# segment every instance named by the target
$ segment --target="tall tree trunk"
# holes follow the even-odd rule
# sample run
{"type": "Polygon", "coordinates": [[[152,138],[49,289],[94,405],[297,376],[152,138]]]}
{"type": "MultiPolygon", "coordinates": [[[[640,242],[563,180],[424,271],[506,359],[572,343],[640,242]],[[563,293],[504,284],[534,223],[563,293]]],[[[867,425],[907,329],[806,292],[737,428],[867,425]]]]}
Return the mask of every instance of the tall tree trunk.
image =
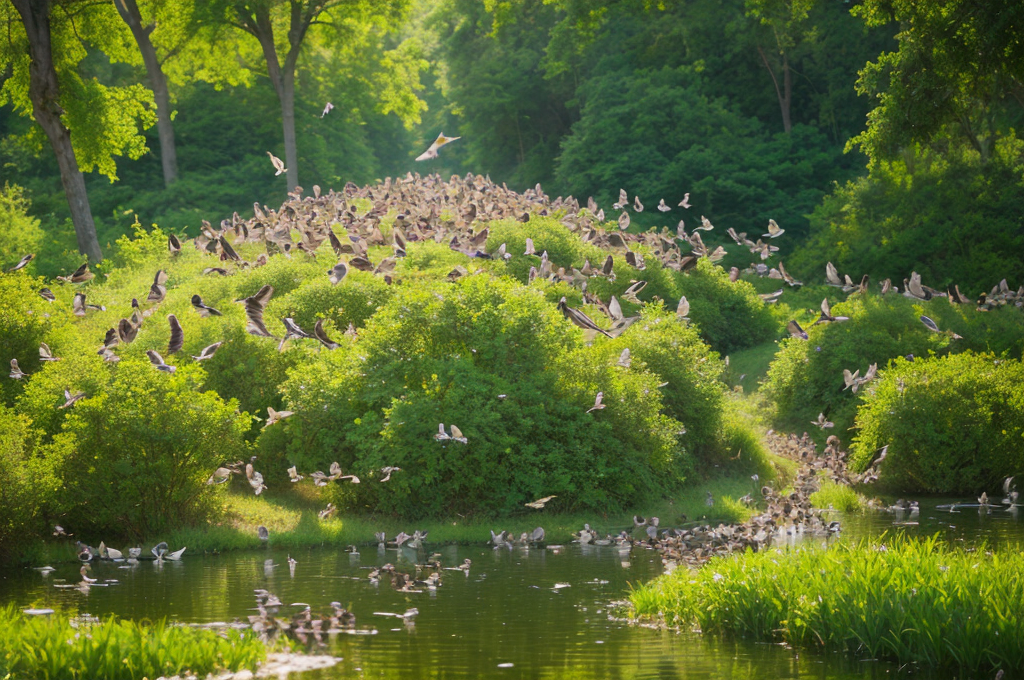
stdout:
{"type": "Polygon", "coordinates": [[[53,61],[50,27],[50,0],[11,0],[21,17],[27,34],[30,59],[30,76],[29,95],[32,102],[34,118],[47,135],[57,159],[64,191],[68,202],[80,252],[94,261],[102,261],[102,252],[99,245],[87,195],[84,178],[78,166],[71,140],[70,132],[63,124],[60,118],[63,111],[59,103],[59,89],[57,75],[53,61]]]}
{"type": "Polygon", "coordinates": [[[285,71],[282,75],[282,84],[279,96],[281,104],[286,170],[286,175],[288,190],[292,191],[298,184],[297,166],[298,164],[295,125],[294,98],[294,88],[295,82],[294,73],[285,71]]]}
{"type": "Polygon", "coordinates": [[[178,174],[174,133],[171,117],[171,109],[167,82],[150,35],[155,28],[155,24],[144,25],[136,0],[114,0],[114,4],[123,20],[129,27],[141,53],[154,96],[157,112],[157,124],[160,146],[160,154],[165,186],[170,186],[177,178],[178,174]]]}

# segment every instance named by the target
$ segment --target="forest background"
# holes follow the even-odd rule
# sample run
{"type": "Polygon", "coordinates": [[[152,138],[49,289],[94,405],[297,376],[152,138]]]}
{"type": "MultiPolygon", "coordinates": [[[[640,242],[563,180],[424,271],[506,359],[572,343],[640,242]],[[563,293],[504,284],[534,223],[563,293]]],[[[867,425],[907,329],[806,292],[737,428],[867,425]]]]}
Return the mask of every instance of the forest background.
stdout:
{"type": "MultiPolygon", "coordinates": [[[[409,172],[482,173],[519,191],[540,183],[548,195],[592,196],[607,207],[622,187],[650,204],[634,221],[634,230],[675,222],[653,209],[660,197],[674,205],[688,192],[697,212],[721,227],[708,241],[724,240],[726,226],[753,233],[773,217],[791,237],[780,241],[788,268],[798,276],[818,274],[829,259],[841,269],[899,280],[913,269],[940,288],[953,281],[971,295],[1021,266],[1024,157],[1016,132],[1024,112],[1024,48],[1014,34],[1024,10],[1012,2],[783,0],[323,0],[266,1],[123,0],[107,3],[54,0],[49,13],[63,113],[85,181],[100,246],[106,249],[136,221],[195,236],[204,218],[214,224],[236,212],[249,216],[254,202],[276,207],[292,185],[336,187],[409,172]],[[440,130],[463,138],[430,163],[412,162],[440,130]],[[285,159],[289,172],[275,177],[267,151],[285,159]],[[287,141],[288,98],[294,115],[294,146],[287,141]]],[[[9,216],[26,208],[41,228],[0,229],[0,260],[13,262],[25,252],[38,251],[37,274],[63,274],[81,263],[57,164],[41,129],[32,122],[25,38],[15,4],[7,1],[0,114],[0,179],[9,216]]],[[[750,259],[738,252],[722,264],[747,266],[750,259]]]]}

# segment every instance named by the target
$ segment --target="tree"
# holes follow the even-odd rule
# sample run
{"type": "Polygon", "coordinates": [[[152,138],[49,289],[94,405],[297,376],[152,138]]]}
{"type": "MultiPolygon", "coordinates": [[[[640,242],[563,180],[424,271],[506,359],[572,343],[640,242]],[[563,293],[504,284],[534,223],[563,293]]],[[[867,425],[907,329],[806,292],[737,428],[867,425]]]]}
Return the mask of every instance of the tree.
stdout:
{"type": "Polygon", "coordinates": [[[758,19],[760,23],[770,29],[773,43],[766,52],[764,45],[758,44],[757,49],[759,55],[770,75],[778,99],[784,131],[788,133],[792,128],[792,118],[791,114],[793,85],[790,61],[790,54],[793,49],[804,36],[809,12],[816,0],[747,0],[746,5],[748,15],[758,19]],[[768,52],[772,53],[771,60],[768,52]]]}
{"type": "Polygon", "coordinates": [[[281,104],[287,185],[290,192],[298,185],[298,154],[295,127],[295,90],[296,72],[300,55],[312,29],[320,25],[331,30],[331,37],[338,38],[348,31],[347,24],[377,23],[386,26],[389,21],[400,19],[408,2],[403,0],[226,0],[225,15],[229,23],[258,40],[266,66],[266,71],[281,104]],[[279,37],[284,31],[284,41],[279,37]]]}
{"type": "Polygon", "coordinates": [[[868,130],[853,140],[874,158],[892,158],[913,143],[929,143],[950,133],[964,138],[980,155],[983,163],[991,159],[996,141],[1024,121],[1024,40],[1024,5],[1014,0],[936,0],[928,2],[909,0],[868,0],[855,10],[872,26],[899,21],[898,50],[884,53],[861,71],[857,91],[876,98],[878,105],[869,115],[868,130]]]}
{"type": "Polygon", "coordinates": [[[138,0],[112,0],[118,13],[131,32],[143,62],[156,105],[157,123],[160,146],[160,156],[165,186],[170,186],[178,177],[177,159],[169,78],[187,82],[202,80],[218,85],[223,82],[235,85],[247,80],[245,70],[240,68],[231,53],[233,46],[214,26],[204,25],[198,14],[195,0],[143,1],[141,9],[138,0]],[[167,72],[167,63],[171,60],[184,63],[176,69],[167,72]]]}
{"type": "Polygon", "coordinates": [[[68,202],[80,252],[95,261],[103,259],[82,173],[96,168],[112,179],[116,179],[114,156],[125,154],[138,159],[147,149],[139,128],[152,125],[151,98],[142,86],[107,87],[95,79],[84,80],[76,68],[87,54],[84,38],[115,60],[122,57],[125,49],[111,23],[117,19],[108,7],[81,0],[11,0],[0,5],[9,30],[0,37],[0,64],[12,73],[0,90],[0,103],[12,102],[17,110],[33,117],[45,134],[53,150],[59,167],[63,189],[68,202]]]}

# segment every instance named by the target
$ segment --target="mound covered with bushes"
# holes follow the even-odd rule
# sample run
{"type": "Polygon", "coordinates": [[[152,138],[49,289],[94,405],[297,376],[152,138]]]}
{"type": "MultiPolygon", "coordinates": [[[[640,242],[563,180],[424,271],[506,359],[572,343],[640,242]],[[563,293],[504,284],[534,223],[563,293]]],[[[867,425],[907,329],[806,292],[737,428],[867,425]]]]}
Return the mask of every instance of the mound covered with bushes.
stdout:
{"type": "MultiPolygon", "coordinates": [[[[538,496],[557,495],[560,509],[608,510],[663,495],[697,472],[721,464],[738,432],[723,425],[722,363],[715,351],[773,338],[778,323],[748,283],[732,281],[705,257],[686,259],[671,238],[606,231],[571,200],[516,194],[482,179],[409,178],[289,201],[278,210],[260,209],[252,220],[231,219],[191,241],[137,225],[134,238],[122,238],[112,259],[92,268],[96,276],[67,282],[34,278],[26,270],[0,275],[0,357],[17,359],[25,377],[3,381],[4,427],[17,434],[4,442],[2,472],[14,495],[27,489],[26,465],[50,484],[25,517],[2,517],[7,528],[62,522],[89,531],[144,537],[169,527],[200,523],[217,512],[222,487],[205,483],[216,467],[256,455],[255,468],[270,486],[288,485],[287,467],[308,474],[336,463],[363,483],[330,483],[324,494],[342,508],[421,516],[510,513],[538,496]],[[675,313],[682,295],[691,298],[689,319],[675,313]],[[562,298],[588,332],[572,324],[559,304],[562,298]],[[451,436],[458,427],[465,440],[437,438],[439,422],[451,436]],[[39,361],[39,343],[46,343],[56,361],[39,361]],[[401,467],[385,485],[383,467],[401,467]],[[292,411],[276,423],[270,411],[292,411]],[[53,290],[52,302],[39,294],[44,286],[53,290]]],[[[228,484],[250,489],[243,478],[228,484]]]]}
{"type": "Polygon", "coordinates": [[[964,354],[913,360],[898,359],[883,373],[874,391],[857,413],[857,436],[852,464],[855,469],[865,469],[881,447],[888,446],[886,457],[882,463],[880,481],[895,491],[909,490],[951,494],[978,494],[980,490],[999,488],[1004,478],[1018,474],[1024,467],[1024,368],[1019,360],[999,360],[992,355],[964,354]]]}

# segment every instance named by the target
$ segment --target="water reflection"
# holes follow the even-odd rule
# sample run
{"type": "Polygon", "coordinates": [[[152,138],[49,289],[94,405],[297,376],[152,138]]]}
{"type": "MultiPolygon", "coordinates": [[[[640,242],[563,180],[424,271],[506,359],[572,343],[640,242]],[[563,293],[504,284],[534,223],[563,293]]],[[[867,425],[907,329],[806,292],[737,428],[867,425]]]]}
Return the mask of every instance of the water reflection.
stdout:
{"type": "MultiPolygon", "coordinates": [[[[327,639],[324,650],[345,659],[337,668],[302,675],[308,680],[345,677],[430,678],[774,678],[868,678],[895,673],[895,667],[871,661],[796,652],[779,646],[703,639],[695,634],[632,627],[611,618],[609,604],[627,595],[630,585],[646,581],[662,572],[661,560],[651,551],[637,550],[625,555],[614,547],[568,546],[559,551],[446,546],[436,548],[445,566],[457,566],[468,558],[473,561],[468,573],[446,570],[437,592],[407,593],[394,591],[385,579],[375,586],[366,578],[371,570],[389,562],[408,574],[430,553],[360,547],[358,554],[332,549],[313,549],[288,554],[272,550],[215,556],[192,556],[180,562],[146,563],[125,570],[107,562],[93,566],[93,578],[118,580],[117,585],[91,589],[88,595],[53,587],[56,581],[78,582],[77,564],[61,565],[50,575],[27,569],[0,575],[0,600],[22,606],[58,607],[95,615],[115,614],[134,619],[168,618],[188,622],[245,621],[255,607],[254,588],[268,589],[286,603],[309,603],[315,612],[328,612],[328,602],[337,601],[357,615],[357,628],[377,630],[373,636],[342,635],[327,639]],[[413,607],[420,612],[411,622],[373,612],[401,614],[413,607]]],[[[879,513],[843,517],[845,537],[854,538],[893,531],[923,536],[939,533],[951,542],[985,540],[991,545],[1020,540],[1021,525],[1014,515],[998,507],[986,514],[969,507],[953,514],[937,511],[935,502],[923,502],[916,525],[894,515],[879,513]]],[[[300,610],[285,606],[282,617],[300,610]]]]}

